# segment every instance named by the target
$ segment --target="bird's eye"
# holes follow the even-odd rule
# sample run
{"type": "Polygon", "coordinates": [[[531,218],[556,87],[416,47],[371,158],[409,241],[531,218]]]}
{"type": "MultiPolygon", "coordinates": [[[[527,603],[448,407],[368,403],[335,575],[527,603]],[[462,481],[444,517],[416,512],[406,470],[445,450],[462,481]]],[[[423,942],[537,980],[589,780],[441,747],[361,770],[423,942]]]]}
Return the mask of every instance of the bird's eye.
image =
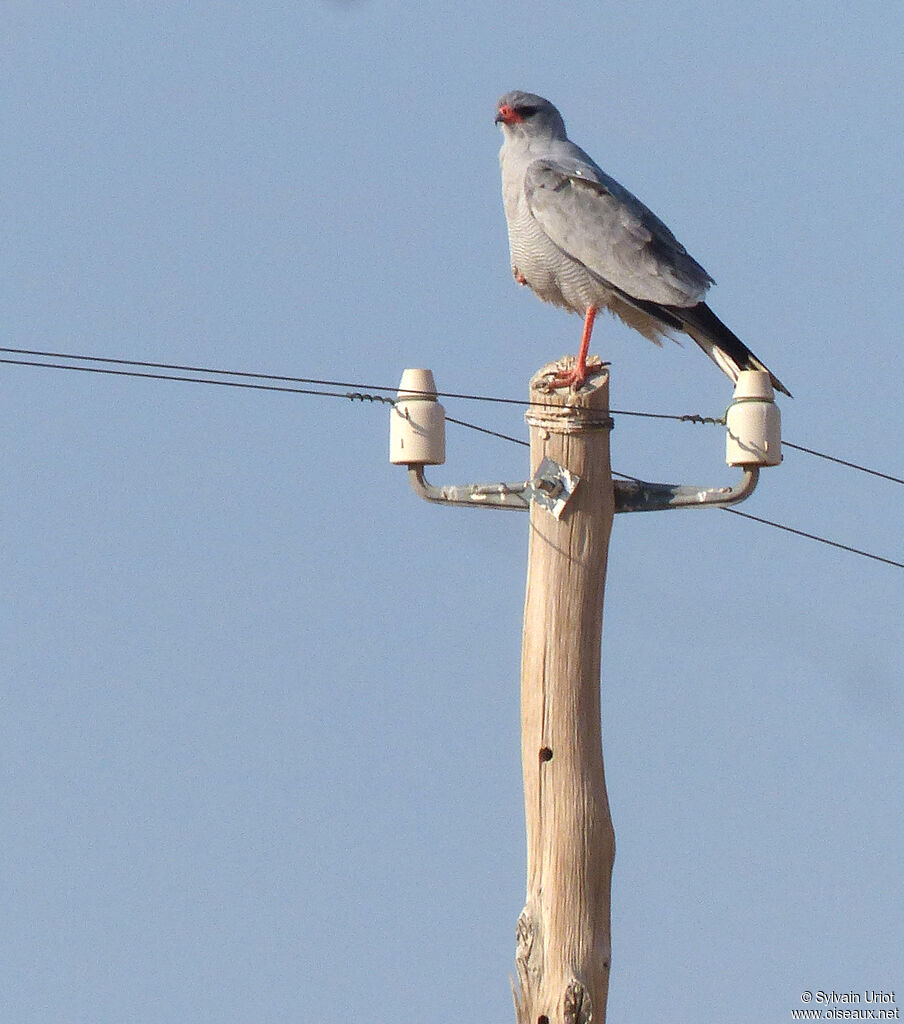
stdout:
{"type": "Polygon", "coordinates": [[[526,105],[515,107],[517,113],[523,118],[529,118],[533,116],[538,112],[539,108],[538,106],[526,105]]]}

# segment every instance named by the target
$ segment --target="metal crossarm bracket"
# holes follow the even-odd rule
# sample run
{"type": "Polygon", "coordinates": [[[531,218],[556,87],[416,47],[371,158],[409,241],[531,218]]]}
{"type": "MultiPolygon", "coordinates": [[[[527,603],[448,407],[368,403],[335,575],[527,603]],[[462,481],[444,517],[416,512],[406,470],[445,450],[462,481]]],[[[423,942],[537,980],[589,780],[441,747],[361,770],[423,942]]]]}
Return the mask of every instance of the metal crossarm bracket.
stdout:
{"type": "MultiPolygon", "coordinates": [[[[408,465],[409,481],[414,491],[422,498],[430,502],[473,507],[499,508],[527,511],[533,501],[559,519],[581,479],[550,459],[544,459],[532,480],[504,483],[435,486],[426,481],[423,464],[408,465]]],[[[723,507],[743,501],[752,494],[759,477],[759,467],[747,467],[738,485],[715,488],[707,488],[640,481],[614,481],[616,513],[660,511],[669,509],[723,507]]]]}
{"type": "Polygon", "coordinates": [[[408,464],[409,482],[416,493],[426,501],[463,506],[528,510],[532,501],[542,506],[558,519],[579,482],[579,477],[546,457],[541,463],[535,476],[530,480],[508,483],[455,485],[438,487],[426,481],[423,464],[408,464]]]}
{"type": "Polygon", "coordinates": [[[654,511],[677,508],[716,507],[731,505],[744,500],[751,495],[758,481],[759,467],[746,467],[739,485],[710,489],[697,488],[685,485],[674,485],[641,481],[615,481],[616,513],[654,511]]]}
{"type": "Polygon", "coordinates": [[[530,503],[531,481],[511,483],[453,485],[437,487],[426,481],[423,464],[408,464],[408,477],[412,488],[422,498],[430,502],[473,507],[484,507],[528,510],[530,503]]]}

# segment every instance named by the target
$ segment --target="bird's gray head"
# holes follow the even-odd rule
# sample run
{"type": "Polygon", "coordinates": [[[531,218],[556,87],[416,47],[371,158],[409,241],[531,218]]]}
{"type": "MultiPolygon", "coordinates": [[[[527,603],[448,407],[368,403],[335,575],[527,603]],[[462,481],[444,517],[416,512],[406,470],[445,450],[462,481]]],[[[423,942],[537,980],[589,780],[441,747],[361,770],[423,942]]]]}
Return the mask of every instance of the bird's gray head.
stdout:
{"type": "Polygon", "coordinates": [[[495,122],[501,124],[507,137],[511,135],[521,135],[529,138],[546,137],[557,139],[566,139],[566,132],[564,122],[558,110],[552,103],[538,95],[516,90],[504,94],[498,102],[495,122]]]}

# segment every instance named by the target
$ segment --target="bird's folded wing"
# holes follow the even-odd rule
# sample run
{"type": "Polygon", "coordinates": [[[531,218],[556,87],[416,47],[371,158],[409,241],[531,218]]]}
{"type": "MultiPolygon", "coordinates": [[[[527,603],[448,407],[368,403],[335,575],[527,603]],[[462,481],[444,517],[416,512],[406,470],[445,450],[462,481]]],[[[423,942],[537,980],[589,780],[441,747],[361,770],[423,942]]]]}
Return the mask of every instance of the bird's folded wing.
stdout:
{"type": "Polygon", "coordinates": [[[693,305],[702,300],[712,280],[703,268],[685,250],[664,224],[635,197],[616,182],[579,162],[539,159],[527,166],[524,181],[525,196],[532,215],[553,243],[567,255],[583,264],[596,275],[633,297],[651,302],[677,306],[693,305]]]}

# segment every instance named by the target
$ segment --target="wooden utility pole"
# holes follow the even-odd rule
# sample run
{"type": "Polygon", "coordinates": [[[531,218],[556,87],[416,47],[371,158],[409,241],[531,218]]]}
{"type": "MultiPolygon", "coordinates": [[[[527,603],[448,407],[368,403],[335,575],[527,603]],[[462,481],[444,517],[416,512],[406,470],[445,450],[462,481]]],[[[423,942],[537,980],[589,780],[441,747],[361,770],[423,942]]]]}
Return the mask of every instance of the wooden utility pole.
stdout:
{"type": "Polygon", "coordinates": [[[543,385],[560,364],[550,364],[531,381],[531,402],[546,402],[546,409],[533,406],[529,415],[532,474],[547,456],[581,478],[559,519],[536,503],[532,503],[522,661],[522,750],[527,832],[527,902],[518,922],[516,960],[518,984],[515,994],[518,1024],[604,1024],[610,965],[610,898],[615,839],[606,790],[601,742],[600,661],[603,601],[609,538],[615,510],[609,451],[609,373],[599,364],[591,368],[586,385],[577,394],[569,389],[548,392],[543,385]]]}
{"type": "Polygon", "coordinates": [[[768,371],[741,370],[727,418],[727,463],[744,469],[741,482],[731,487],[705,488],[633,480],[613,485],[609,456],[609,376],[600,360],[588,360],[588,378],[578,392],[566,389],[549,390],[549,379],[575,362],[567,359],[544,367],[530,382],[531,479],[517,482],[436,487],[425,479],[424,468],[445,462],[445,417],[430,370],[406,369],[390,421],[390,460],[406,466],[413,490],[427,501],[458,506],[530,510],[530,541],[522,659],[522,753],[527,829],[527,900],[517,928],[515,1005],[519,1024],[605,1024],[611,954],[610,903],[615,844],[605,783],[601,738],[600,667],[602,615],[609,538],[615,513],[726,506],[742,501],[754,491],[761,468],[782,462],[780,417],[768,371]]]}

